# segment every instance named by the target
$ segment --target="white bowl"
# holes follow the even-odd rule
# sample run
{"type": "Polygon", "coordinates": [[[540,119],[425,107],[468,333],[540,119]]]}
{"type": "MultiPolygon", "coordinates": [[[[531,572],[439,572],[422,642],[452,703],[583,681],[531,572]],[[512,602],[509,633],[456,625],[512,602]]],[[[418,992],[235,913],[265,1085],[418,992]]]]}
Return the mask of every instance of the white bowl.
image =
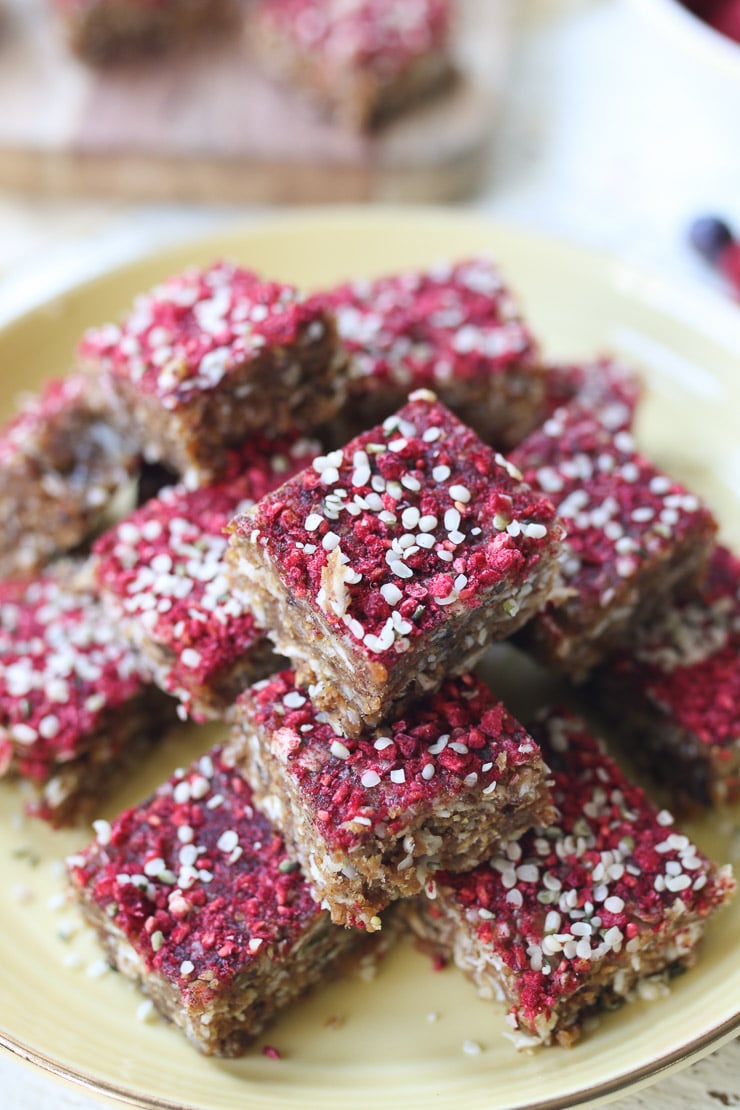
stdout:
{"type": "Polygon", "coordinates": [[[726,79],[733,84],[735,95],[740,96],[740,44],[714,29],[677,0],[632,0],[633,4],[652,20],[655,26],[663,32],[696,63],[714,71],[716,79],[726,79]]]}
{"type": "MultiPolygon", "coordinates": [[[[721,211],[733,226],[740,221],[740,144],[737,140],[740,115],[740,44],[714,30],[676,0],[631,0],[635,36],[634,51],[641,65],[651,67],[647,78],[649,91],[634,127],[639,131],[643,115],[652,127],[656,173],[653,186],[661,189],[670,208],[672,194],[681,195],[682,223],[705,211],[721,211]]],[[[627,57],[624,62],[627,74],[638,64],[627,57]]]]}

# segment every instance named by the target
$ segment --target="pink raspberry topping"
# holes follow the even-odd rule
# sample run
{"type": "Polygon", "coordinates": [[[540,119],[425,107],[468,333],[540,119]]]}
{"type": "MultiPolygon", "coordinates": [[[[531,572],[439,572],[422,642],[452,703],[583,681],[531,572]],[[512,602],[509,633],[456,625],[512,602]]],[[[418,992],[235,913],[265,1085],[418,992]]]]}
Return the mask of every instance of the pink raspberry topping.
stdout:
{"type": "Polygon", "coordinates": [[[547,1022],[558,1003],[585,987],[600,965],[624,949],[637,953],[648,939],[671,936],[675,912],[705,917],[730,894],[735,885],[727,873],[719,873],[686,836],[674,830],[671,814],[655,809],[641,789],[628,781],[580,720],[568,714],[553,713],[532,730],[554,775],[553,798],[561,816],[551,827],[529,831],[519,841],[510,843],[496,858],[467,874],[438,873],[437,885],[446,888],[482,942],[517,976],[519,999],[512,1012],[516,1023],[534,1029],[542,1016],[547,1022]]]}
{"type": "Polygon", "coordinates": [[[240,699],[247,719],[268,736],[272,753],[297,782],[301,796],[328,843],[346,849],[369,840],[391,840],[402,834],[417,812],[464,794],[492,794],[500,781],[507,780],[522,766],[540,763],[539,749],[529,734],[471,673],[445,682],[439,691],[417,703],[401,717],[361,736],[339,736],[314,708],[305,689],[296,686],[293,671],[285,671],[250,688],[240,699]]]}
{"type": "Polygon", "coordinates": [[[243,968],[258,959],[284,957],[309,923],[322,912],[313,901],[297,865],[288,858],[282,839],[253,807],[250,786],[216,748],[185,770],[178,771],[141,806],[126,810],[111,823],[97,822],[97,840],[67,862],[71,878],[76,887],[89,889],[95,902],[106,910],[149,969],[155,970],[177,985],[188,1004],[196,1005],[228,986],[243,968]]]}
{"type": "Polygon", "coordinates": [[[175,409],[199,393],[213,391],[237,369],[258,356],[265,347],[294,344],[304,328],[311,326],[320,334],[325,325],[324,312],[304,302],[300,293],[292,286],[261,279],[257,274],[221,260],[203,269],[191,268],[173,277],[135,300],[133,309],[120,325],[108,324],[88,331],[80,344],[81,359],[97,362],[115,378],[126,380],[144,393],[156,395],[166,409],[175,409]]]}
{"type": "MultiPolygon", "coordinates": [[[[419,638],[454,617],[455,612],[478,606],[481,592],[498,586],[513,592],[526,581],[543,555],[549,555],[561,534],[551,502],[520,481],[520,475],[504,457],[490,449],[429,393],[421,391],[393,416],[340,449],[315,459],[310,467],[234,521],[233,530],[264,546],[295,596],[310,601],[338,631],[346,631],[377,663],[390,664],[419,638]]],[[[517,611],[515,595],[503,603],[517,611]]]]}

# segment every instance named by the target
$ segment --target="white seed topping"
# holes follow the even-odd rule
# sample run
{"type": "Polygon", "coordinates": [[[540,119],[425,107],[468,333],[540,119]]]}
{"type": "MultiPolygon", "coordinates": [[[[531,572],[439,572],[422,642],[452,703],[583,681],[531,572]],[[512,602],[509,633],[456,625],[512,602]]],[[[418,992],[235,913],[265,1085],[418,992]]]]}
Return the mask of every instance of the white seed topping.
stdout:
{"type": "Polygon", "coordinates": [[[381,586],[380,592],[386,602],[391,606],[397,605],[403,598],[403,593],[394,583],[387,583],[381,586]]]}
{"type": "Polygon", "coordinates": [[[461,484],[454,484],[449,487],[449,493],[453,500],[468,504],[471,498],[471,494],[467,487],[461,484]]]}
{"type": "Polygon", "coordinates": [[[109,822],[100,818],[99,820],[93,821],[92,826],[95,832],[98,843],[104,846],[109,844],[111,839],[111,826],[109,822]]]}
{"type": "Polygon", "coordinates": [[[328,553],[334,550],[340,545],[340,536],[330,530],[322,537],[322,546],[328,553]]]}
{"type": "Polygon", "coordinates": [[[219,850],[226,854],[232,853],[239,843],[239,838],[237,832],[233,830],[226,830],[221,835],[217,843],[219,850]]]}

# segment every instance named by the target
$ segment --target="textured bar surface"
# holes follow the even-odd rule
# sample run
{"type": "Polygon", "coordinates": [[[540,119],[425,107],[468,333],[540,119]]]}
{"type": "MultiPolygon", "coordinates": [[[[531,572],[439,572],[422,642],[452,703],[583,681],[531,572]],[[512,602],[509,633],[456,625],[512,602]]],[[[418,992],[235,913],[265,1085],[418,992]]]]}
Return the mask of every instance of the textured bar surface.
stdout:
{"type": "Polygon", "coordinates": [[[234,582],[249,595],[255,612],[281,652],[292,660],[300,684],[310,686],[313,704],[326,712],[337,731],[349,734],[399,715],[415,698],[438,687],[446,675],[466,672],[492,641],[509,636],[548,600],[555,576],[561,533],[551,502],[520,481],[518,472],[457,419],[427,391],[420,391],[396,414],[342,448],[320,457],[307,469],[232,523],[234,582]]]}
{"type": "Polygon", "coordinates": [[[132,423],[147,460],[163,462],[182,476],[189,487],[211,482],[226,466],[229,448],[238,446],[257,431],[269,434],[310,429],[332,416],[345,397],[346,356],[338,344],[334,319],[319,305],[306,300],[295,287],[259,278],[256,274],[226,262],[217,262],[203,269],[190,268],[137,298],[124,322],[90,329],[80,343],[79,356],[82,367],[107,377],[132,423]]]}
{"type": "Polygon", "coordinates": [[[293,672],[286,671],[247,690],[237,705],[232,753],[253,782],[256,800],[294,848],[317,899],[325,903],[337,923],[378,929],[378,914],[394,899],[419,893],[429,872],[441,867],[469,869],[490,854],[497,844],[553,817],[546,785],[547,773],[534,740],[472,674],[445,682],[440,691],[413,705],[404,716],[363,737],[337,735],[312,705],[305,690],[295,685],[293,672]]]}
{"type": "Polygon", "coordinates": [[[691,966],[708,918],[731,896],[735,886],[729,867],[717,868],[682,834],[674,829],[671,813],[656,810],[640,788],[629,782],[577,718],[556,713],[532,729],[554,774],[554,801],[561,813],[553,825],[531,831],[482,866],[465,875],[438,873],[408,918],[421,939],[455,963],[472,978],[482,998],[503,1000],[509,1007],[508,1020],[519,1048],[541,1043],[570,1045],[579,1038],[585,1019],[643,992],[654,993],[660,985],[649,977],[691,966]]]}
{"type": "Polygon", "coordinates": [[[71,883],[86,918],[95,928],[111,962],[150,996],[161,1014],[178,1025],[205,1055],[240,1056],[279,1010],[293,1002],[313,984],[325,978],[337,958],[349,950],[359,934],[337,928],[313,900],[297,865],[286,852],[282,839],[254,808],[249,785],[216,747],[185,770],[178,771],[142,805],[124,812],[112,822],[96,822],[96,840],[67,862],[71,883]]]}
{"type": "Polygon", "coordinates": [[[197,719],[223,716],[243,689],[280,666],[263,629],[256,622],[243,591],[230,588],[226,575],[227,524],[236,511],[244,511],[307,463],[320,449],[314,441],[283,437],[272,441],[258,436],[231,455],[221,482],[190,492],[182,484],[166,488],[97,541],[94,548],[96,577],[110,614],[131,644],[145,656],[160,687],[180,700],[184,710],[197,719]]]}
{"type": "Polygon", "coordinates": [[[740,800],[740,559],[720,544],[713,553],[706,576],[698,592],[665,607],[654,619],[638,627],[628,647],[615,654],[595,673],[591,692],[616,725],[617,733],[633,757],[674,794],[679,803],[722,804],[740,800]]]}
{"type": "Polygon", "coordinates": [[[551,497],[568,534],[560,554],[563,589],[558,600],[546,606],[524,632],[523,641],[545,663],[581,681],[608,653],[628,639],[632,625],[667,603],[674,591],[700,578],[713,546],[716,526],[712,515],[696,496],[661,472],[636,450],[631,434],[623,429],[614,433],[592,412],[575,402],[561,408],[512,452],[510,458],[536,490],[551,497]]]}

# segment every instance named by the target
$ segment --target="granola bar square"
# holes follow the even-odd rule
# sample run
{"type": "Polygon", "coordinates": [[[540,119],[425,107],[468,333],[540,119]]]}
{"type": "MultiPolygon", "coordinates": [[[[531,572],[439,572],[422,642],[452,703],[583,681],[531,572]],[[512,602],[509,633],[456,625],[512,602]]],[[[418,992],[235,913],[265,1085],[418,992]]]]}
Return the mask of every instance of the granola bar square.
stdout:
{"type": "Polygon", "coordinates": [[[129,436],[112,425],[95,382],[80,374],[49,382],[39,394],[26,400],[18,414],[0,431],[0,577],[34,574],[54,557],[79,547],[100,526],[115,494],[132,478],[138,467],[138,453],[129,436]]]}
{"type": "Polygon", "coordinates": [[[474,982],[482,998],[497,998],[509,1007],[508,1018],[517,1047],[557,1043],[569,1046],[579,1038],[586,1018],[631,998],[652,977],[693,965],[707,921],[732,894],[735,887],[730,868],[714,866],[687,837],[675,829],[671,813],[655,808],[640,788],[629,782],[580,719],[557,711],[531,728],[554,775],[553,799],[561,815],[551,825],[532,830],[468,874],[437,873],[408,918],[423,943],[455,962],[474,982]]]}
{"type": "Polygon", "coordinates": [[[87,567],[67,563],[36,578],[0,582],[0,772],[31,781],[39,795],[31,810],[55,825],[76,823],[98,804],[102,795],[113,790],[126,768],[134,764],[174,718],[173,703],[152,686],[145,667],[108,618],[96,594],[87,567]]]}
{"type": "Polygon", "coordinates": [[[350,356],[350,380],[346,403],[327,431],[336,445],[384,420],[404,404],[410,391],[428,387],[485,441],[506,451],[545,419],[545,373],[540,360],[538,344],[522,314],[519,304],[494,263],[483,256],[451,264],[439,264],[426,270],[410,270],[370,280],[345,282],[319,297],[336,316],[340,336],[350,356]]]}
{"type": "Polygon", "coordinates": [[[182,484],[169,486],[100,538],[94,546],[95,572],[108,611],[125,638],[144,656],[159,686],[179,699],[184,713],[200,720],[225,715],[242,689],[279,667],[279,660],[254,615],[242,590],[230,588],[226,575],[227,524],[233,515],[246,509],[317,455],[318,443],[292,436],[272,440],[256,437],[240,450],[233,452],[220,483],[190,491],[182,484]]]}
{"type": "Polygon", "coordinates": [[[184,44],[199,41],[206,35],[210,35],[236,25],[238,6],[237,0],[51,0],[62,20],[70,48],[83,60],[93,65],[105,65],[133,58],[162,54],[184,44]]]}
{"type": "Polygon", "coordinates": [[[329,909],[335,923],[375,930],[381,927],[380,914],[392,900],[419,893],[427,875],[438,868],[467,869],[486,858],[502,840],[520,835],[527,827],[552,819],[546,768],[530,735],[472,674],[446,681],[437,693],[420,700],[403,715],[362,736],[336,733],[312,704],[305,688],[297,687],[293,671],[285,671],[246,690],[237,703],[231,752],[253,782],[256,802],[282,832],[301,863],[315,898],[329,909]]]}
{"type": "Polygon", "coordinates": [[[604,424],[607,429],[614,433],[622,430],[631,431],[638,405],[642,397],[643,387],[638,374],[629,366],[616,357],[603,356],[592,360],[546,364],[544,376],[546,417],[552,417],[561,406],[577,403],[588,410],[604,424]]]}
{"type": "Polygon", "coordinates": [[[70,884],[86,919],[96,930],[110,961],[144,991],[164,1017],[176,1024],[204,1055],[239,1057],[274,1016],[329,973],[357,941],[358,934],[335,927],[314,901],[297,865],[266,818],[254,809],[249,784],[217,747],[187,768],[178,770],[149,799],[110,822],[96,821],[96,840],[68,861],[70,884]]]}
{"type": "Polygon", "coordinates": [[[420,0],[412,6],[364,0],[347,3],[342,0],[254,0],[245,11],[245,40],[256,64],[278,79],[292,86],[350,130],[366,130],[450,84],[454,73],[451,57],[453,6],[449,0],[420,0]]]}
{"type": "Polygon", "coordinates": [[[445,676],[468,671],[492,641],[509,636],[546,602],[554,584],[561,533],[551,502],[525,484],[509,461],[486,446],[428,391],[418,391],[399,412],[342,448],[314,459],[312,465],[231,523],[233,584],[247,593],[257,616],[280,652],[292,660],[300,685],[308,685],[313,702],[340,733],[351,734],[397,716],[418,697],[439,687],[445,676]]]}
{"type": "Polygon", "coordinates": [[[190,488],[213,481],[227,464],[229,450],[258,432],[270,434],[310,429],[332,416],[344,397],[347,358],[337,340],[334,318],[321,306],[304,298],[295,287],[262,279],[255,274],[225,261],[205,267],[187,269],[137,299],[122,323],[93,328],[82,339],[78,353],[83,368],[108,378],[126,413],[148,461],[162,462],[181,475],[190,488]]]}
{"type": "Polygon", "coordinates": [[[637,450],[632,435],[624,429],[613,433],[595,413],[576,402],[562,407],[511,453],[510,458],[535,489],[553,499],[567,533],[560,557],[563,589],[528,626],[521,639],[546,665],[563,671],[579,682],[611,651],[629,637],[631,626],[666,604],[679,587],[700,577],[713,546],[717,526],[711,513],[694,494],[659,470],[637,450]]]}
{"type": "Polygon", "coordinates": [[[635,629],[628,645],[614,654],[594,674],[589,691],[615,724],[617,735],[640,765],[648,769],[659,784],[667,786],[680,804],[718,805],[740,801],[740,559],[721,543],[714,549],[706,575],[697,591],[675,600],[635,629]]]}

